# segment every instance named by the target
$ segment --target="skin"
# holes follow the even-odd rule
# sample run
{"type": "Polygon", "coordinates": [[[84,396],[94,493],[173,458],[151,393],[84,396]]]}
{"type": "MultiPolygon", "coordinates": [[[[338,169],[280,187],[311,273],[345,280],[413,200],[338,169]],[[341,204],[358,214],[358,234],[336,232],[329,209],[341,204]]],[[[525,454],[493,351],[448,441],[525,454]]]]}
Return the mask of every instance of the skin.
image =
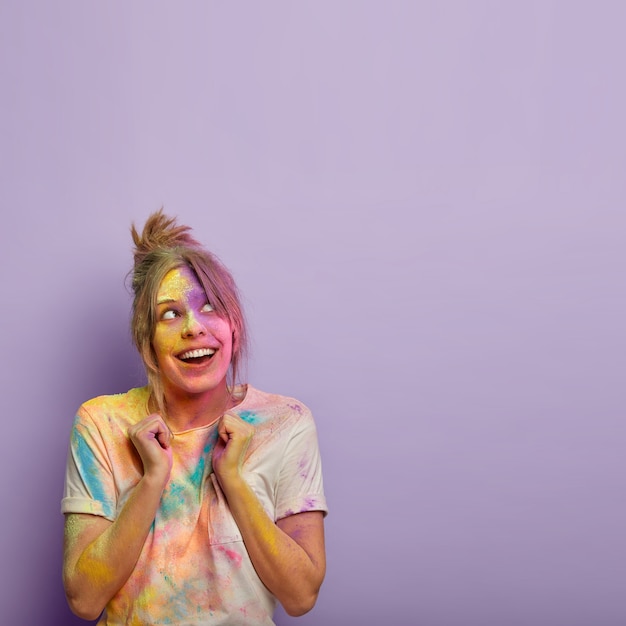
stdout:
{"type": "Polygon", "coordinates": [[[157,321],[154,333],[153,344],[164,388],[168,409],[168,423],[173,430],[178,431],[207,424],[214,421],[233,405],[227,386],[226,378],[235,345],[231,326],[227,320],[218,316],[207,301],[206,294],[189,268],[171,270],[165,277],[157,293],[157,321]],[[216,351],[208,362],[198,364],[181,360],[179,356],[189,349],[208,348],[216,351]]]}
{"type": "Polygon", "coordinates": [[[256,571],[263,583],[277,597],[289,615],[302,615],[314,606],[325,572],[325,557],[323,515],[320,511],[304,512],[286,517],[275,523],[266,513],[257,497],[241,475],[246,451],[254,433],[254,426],[227,412],[235,405],[226,385],[226,376],[236,341],[229,323],[215,313],[208,304],[204,291],[190,270],[181,267],[168,273],[161,284],[157,298],[157,320],[153,343],[163,381],[168,411],[167,422],[158,414],[149,415],[129,430],[128,434],[143,463],[143,476],[113,523],[101,517],[84,514],[66,515],[63,576],[68,602],[74,613],[85,619],[96,619],[113,596],[124,584],[134,569],[159,506],[161,495],[169,479],[172,466],[171,433],[218,422],[219,439],[213,453],[213,468],[256,571]],[[181,361],[181,353],[200,347],[216,350],[210,360],[197,364],[181,361]]]}

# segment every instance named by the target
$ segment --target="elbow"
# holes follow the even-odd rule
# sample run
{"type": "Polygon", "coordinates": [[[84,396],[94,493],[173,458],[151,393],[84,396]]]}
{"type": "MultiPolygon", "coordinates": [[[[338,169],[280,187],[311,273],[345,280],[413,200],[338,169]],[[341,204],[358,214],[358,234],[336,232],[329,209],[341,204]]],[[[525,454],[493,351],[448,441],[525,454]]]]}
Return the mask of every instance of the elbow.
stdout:
{"type": "Polygon", "coordinates": [[[284,600],[279,598],[284,609],[287,614],[292,617],[299,617],[307,613],[313,609],[317,601],[319,594],[325,575],[325,565],[315,573],[308,581],[302,581],[300,585],[296,588],[292,588],[292,592],[284,600]]]}
{"type": "Polygon", "coordinates": [[[65,593],[68,605],[71,611],[77,616],[82,619],[92,621],[97,619],[101,614],[104,608],[104,606],[99,605],[95,599],[89,597],[84,593],[80,593],[65,582],[65,593]]]}
{"type": "Polygon", "coordinates": [[[298,617],[307,613],[315,606],[318,596],[318,591],[313,592],[313,593],[305,595],[304,594],[297,598],[293,598],[283,603],[283,608],[288,615],[292,617],[298,617]]]}
{"type": "Polygon", "coordinates": [[[97,608],[85,602],[82,602],[74,598],[68,596],[67,599],[70,610],[81,619],[91,621],[98,619],[102,612],[102,608],[97,608]]]}
{"type": "Polygon", "coordinates": [[[66,598],[70,609],[75,615],[84,620],[93,621],[97,619],[101,614],[104,608],[99,606],[85,598],[74,596],[67,592],[66,593],[66,598]]]}

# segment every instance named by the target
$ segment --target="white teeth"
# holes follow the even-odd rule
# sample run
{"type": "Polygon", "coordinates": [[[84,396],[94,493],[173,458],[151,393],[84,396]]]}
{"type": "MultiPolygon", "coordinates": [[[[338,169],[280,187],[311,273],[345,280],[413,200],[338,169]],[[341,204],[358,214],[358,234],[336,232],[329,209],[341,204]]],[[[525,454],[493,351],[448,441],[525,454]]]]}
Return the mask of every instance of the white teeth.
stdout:
{"type": "Polygon", "coordinates": [[[207,348],[202,349],[191,350],[181,354],[179,358],[184,359],[197,358],[205,356],[210,356],[214,354],[215,350],[207,348]]]}

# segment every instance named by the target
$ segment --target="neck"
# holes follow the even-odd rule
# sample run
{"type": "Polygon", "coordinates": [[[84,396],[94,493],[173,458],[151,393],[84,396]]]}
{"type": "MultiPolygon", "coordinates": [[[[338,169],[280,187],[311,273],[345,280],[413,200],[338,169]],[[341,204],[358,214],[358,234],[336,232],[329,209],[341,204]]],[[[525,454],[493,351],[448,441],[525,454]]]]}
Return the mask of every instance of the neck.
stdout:
{"type": "Polygon", "coordinates": [[[236,401],[225,385],[209,393],[195,395],[191,394],[182,394],[166,390],[165,395],[167,410],[167,422],[172,431],[179,432],[190,429],[209,425],[215,422],[226,412],[236,405],[236,401]]]}

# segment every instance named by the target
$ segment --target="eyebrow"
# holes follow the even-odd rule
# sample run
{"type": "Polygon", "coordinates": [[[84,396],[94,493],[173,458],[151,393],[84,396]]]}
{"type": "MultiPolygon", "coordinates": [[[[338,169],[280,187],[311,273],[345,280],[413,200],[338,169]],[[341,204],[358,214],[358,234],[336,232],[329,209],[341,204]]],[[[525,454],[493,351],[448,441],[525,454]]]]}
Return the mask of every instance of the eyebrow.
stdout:
{"type": "Polygon", "coordinates": [[[157,306],[160,305],[165,304],[178,302],[175,299],[171,298],[163,298],[158,300],[157,301],[157,306]]]}

